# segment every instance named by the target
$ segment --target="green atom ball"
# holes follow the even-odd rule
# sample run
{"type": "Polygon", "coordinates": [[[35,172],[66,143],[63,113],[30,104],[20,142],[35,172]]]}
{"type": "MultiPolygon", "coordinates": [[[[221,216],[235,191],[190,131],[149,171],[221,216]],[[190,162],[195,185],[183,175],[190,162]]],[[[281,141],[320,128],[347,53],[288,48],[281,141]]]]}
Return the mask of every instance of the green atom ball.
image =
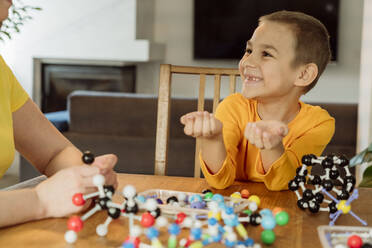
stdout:
{"type": "Polygon", "coordinates": [[[272,244],[275,240],[276,236],[275,238],[275,233],[271,230],[265,230],[263,231],[262,231],[261,235],[261,239],[264,244],[268,244],[268,245],[272,244]]]}
{"type": "Polygon", "coordinates": [[[275,217],[276,223],[281,226],[282,226],[287,224],[289,220],[289,216],[287,212],[283,211],[280,212],[275,215],[275,217]]]}
{"type": "Polygon", "coordinates": [[[243,209],[243,213],[249,215],[253,214],[252,213],[252,211],[248,209],[244,210],[243,209]]]}
{"type": "Polygon", "coordinates": [[[204,200],[208,200],[212,199],[212,198],[214,194],[211,192],[207,192],[204,196],[204,200]]]}

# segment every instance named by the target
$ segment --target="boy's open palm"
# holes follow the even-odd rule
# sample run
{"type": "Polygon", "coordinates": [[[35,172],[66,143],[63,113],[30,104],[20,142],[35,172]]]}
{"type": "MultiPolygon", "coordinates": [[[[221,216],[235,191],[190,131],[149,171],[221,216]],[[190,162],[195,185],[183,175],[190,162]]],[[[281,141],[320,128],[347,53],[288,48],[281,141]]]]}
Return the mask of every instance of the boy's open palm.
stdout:
{"type": "Polygon", "coordinates": [[[271,120],[269,121],[265,121],[251,122],[247,124],[245,130],[244,135],[247,140],[258,148],[261,149],[272,149],[277,147],[281,143],[283,138],[288,134],[288,128],[286,124],[279,121],[271,120]]]}
{"type": "Polygon", "coordinates": [[[179,121],[184,125],[184,133],[189,136],[191,136],[195,138],[199,137],[208,138],[212,138],[222,133],[222,124],[219,120],[214,117],[214,115],[206,111],[201,111],[197,112],[192,112],[182,116],[179,121]]]}

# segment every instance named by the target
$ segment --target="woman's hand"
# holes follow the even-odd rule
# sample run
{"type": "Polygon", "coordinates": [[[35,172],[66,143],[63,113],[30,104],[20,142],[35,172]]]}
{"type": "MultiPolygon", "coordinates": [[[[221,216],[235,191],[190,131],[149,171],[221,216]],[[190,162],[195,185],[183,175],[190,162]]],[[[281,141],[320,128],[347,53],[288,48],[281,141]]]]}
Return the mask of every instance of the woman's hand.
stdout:
{"type": "Polygon", "coordinates": [[[92,165],[93,166],[97,167],[99,169],[99,173],[105,176],[105,184],[108,185],[113,185],[115,189],[116,189],[118,185],[117,176],[114,170],[113,169],[117,162],[117,156],[113,154],[107,154],[105,155],[97,156],[94,161],[92,165]]]}
{"type": "Polygon", "coordinates": [[[43,214],[43,218],[54,217],[61,217],[81,211],[89,206],[90,202],[89,200],[82,206],[75,206],[72,201],[73,194],[80,193],[85,194],[93,192],[97,190],[93,183],[93,177],[99,173],[99,168],[96,166],[80,165],[82,166],[74,166],[61,170],[51,177],[39,184],[35,189],[37,194],[39,207],[42,209],[43,214]]]}

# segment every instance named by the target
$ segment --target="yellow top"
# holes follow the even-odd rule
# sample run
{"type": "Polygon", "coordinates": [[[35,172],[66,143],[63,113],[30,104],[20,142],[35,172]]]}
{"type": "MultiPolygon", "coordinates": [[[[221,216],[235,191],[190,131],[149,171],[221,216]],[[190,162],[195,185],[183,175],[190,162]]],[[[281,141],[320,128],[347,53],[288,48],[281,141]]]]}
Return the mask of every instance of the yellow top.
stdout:
{"type": "Polygon", "coordinates": [[[0,179],[6,171],[10,166],[14,158],[15,149],[14,144],[13,130],[12,113],[18,109],[26,102],[28,98],[28,94],[24,90],[15,77],[10,69],[6,64],[2,57],[0,55],[0,179]]]}
{"type": "Polygon", "coordinates": [[[285,150],[282,156],[275,161],[267,172],[264,172],[260,154],[260,150],[248,142],[244,137],[244,133],[245,127],[248,122],[256,122],[261,120],[257,112],[257,102],[254,100],[250,100],[237,93],[230,96],[220,103],[216,111],[216,118],[220,120],[223,124],[223,135],[227,156],[220,170],[215,174],[211,174],[200,156],[202,170],[206,179],[211,186],[220,189],[230,186],[235,180],[246,181],[263,182],[269,190],[283,190],[288,188],[288,182],[293,179],[296,173],[296,168],[300,166],[302,156],[310,153],[319,156],[330,141],[334,133],[335,125],[335,120],[329,115],[327,111],[318,106],[314,106],[300,102],[301,107],[300,111],[294,119],[288,124],[289,132],[283,139],[283,143],[285,150]]]}

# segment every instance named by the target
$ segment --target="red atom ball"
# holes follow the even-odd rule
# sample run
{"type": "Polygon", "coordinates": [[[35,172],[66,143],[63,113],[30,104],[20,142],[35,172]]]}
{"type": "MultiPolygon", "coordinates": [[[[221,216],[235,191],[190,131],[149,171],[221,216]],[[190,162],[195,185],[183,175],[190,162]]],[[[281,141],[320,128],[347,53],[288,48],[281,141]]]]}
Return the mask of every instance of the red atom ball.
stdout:
{"type": "Polygon", "coordinates": [[[142,217],[140,222],[143,227],[150,227],[154,224],[155,220],[155,218],[148,212],[146,212],[142,214],[142,217]]]}
{"type": "Polygon", "coordinates": [[[186,218],[186,214],[182,212],[181,212],[177,214],[176,221],[175,219],[176,224],[181,224],[184,220],[186,218]]]}
{"type": "Polygon", "coordinates": [[[363,242],[361,238],[357,235],[353,235],[348,238],[348,242],[347,243],[350,248],[360,248],[362,246],[363,242]]]}
{"type": "Polygon", "coordinates": [[[124,244],[129,243],[134,245],[134,248],[139,248],[140,240],[138,237],[129,237],[131,236],[127,237],[125,241],[124,240],[124,244]]]}
{"type": "Polygon", "coordinates": [[[72,199],[73,204],[77,206],[81,206],[85,204],[85,201],[83,197],[83,194],[79,193],[78,193],[74,194],[74,195],[72,199]]]}
{"type": "Polygon", "coordinates": [[[79,216],[72,216],[68,221],[67,225],[69,230],[74,230],[72,231],[79,232],[83,227],[83,222],[79,216]]]}

